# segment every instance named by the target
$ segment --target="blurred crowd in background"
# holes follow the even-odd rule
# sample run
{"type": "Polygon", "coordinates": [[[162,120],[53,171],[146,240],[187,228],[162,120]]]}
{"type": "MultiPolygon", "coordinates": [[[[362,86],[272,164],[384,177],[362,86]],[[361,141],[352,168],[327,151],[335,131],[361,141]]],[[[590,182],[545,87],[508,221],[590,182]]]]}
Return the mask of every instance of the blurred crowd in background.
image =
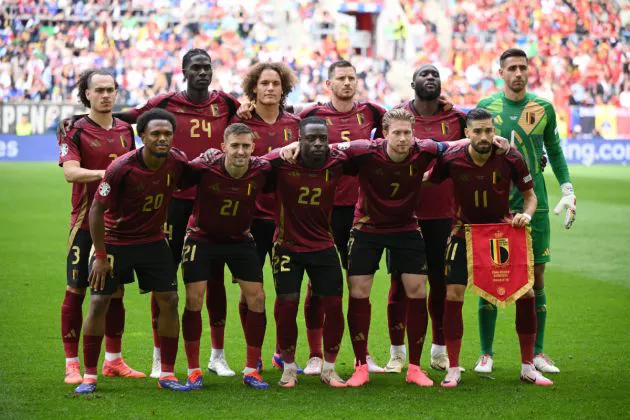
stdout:
{"type": "Polygon", "coordinates": [[[287,62],[297,72],[299,83],[289,102],[323,101],[326,97],[324,86],[328,65],[340,57],[350,58],[357,68],[360,80],[359,96],[392,107],[411,92],[395,93],[387,79],[393,61],[405,58],[410,67],[432,61],[440,67],[444,91],[457,104],[473,105],[482,97],[501,89],[497,57],[499,52],[509,47],[522,47],[531,58],[529,89],[555,102],[556,106],[608,104],[630,108],[630,24],[622,25],[620,3],[609,0],[483,0],[441,1],[451,34],[449,48],[442,45],[433,2],[401,0],[403,14],[385,25],[383,34],[394,48],[387,48],[384,54],[364,57],[351,51],[350,34],[343,30],[321,30],[335,27],[337,11],[326,6],[326,2],[306,0],[284,3],[286,17],[279,19],[271,0],[224,1],[220,0],[7,0],[0,7],[0,99],[5,102],[32,101],[76,101],[75,86],[79,72],[92,67],[109,68],[114,72],[121,87],[119,103],[135,105],[158,93],[185,88],[181,68],[181,57],[190,48],[206,48],[211,54],[214,72],[213,86],[240,97],[242,76],[254,62],[271,60],[287,62]],[[283,19],[299,19],[304,31],[319,30],[307,47],[279,45],[283,19]]]}

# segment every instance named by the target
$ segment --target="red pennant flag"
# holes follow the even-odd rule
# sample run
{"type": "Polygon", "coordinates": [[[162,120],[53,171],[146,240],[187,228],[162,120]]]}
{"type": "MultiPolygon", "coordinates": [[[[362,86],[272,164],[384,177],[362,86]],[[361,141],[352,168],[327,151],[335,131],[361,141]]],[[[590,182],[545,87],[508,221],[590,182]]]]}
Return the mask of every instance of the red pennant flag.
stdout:
{"type": "Polygon", "coordinates": [[[530,290],[534,282],[534,263],[530,231],[525,228],[515,228],[506,223],[494,224],[465,225],[467,255],[468,277],[468,288],[481,297],[501,308],[505,307],[514,302],[530,290]]]}

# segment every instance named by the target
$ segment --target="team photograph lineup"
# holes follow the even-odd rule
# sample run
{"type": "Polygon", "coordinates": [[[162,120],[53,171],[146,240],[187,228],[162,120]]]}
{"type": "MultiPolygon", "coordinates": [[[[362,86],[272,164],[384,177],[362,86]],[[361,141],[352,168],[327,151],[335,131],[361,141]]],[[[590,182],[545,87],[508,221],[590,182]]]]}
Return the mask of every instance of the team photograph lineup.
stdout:
{"type": "Polygon", "coordinates": [[[330,388],[355,388],[379,381],[379,375],[404,374],[404,382],[421,387],[455,388],[466,382],[463,371],[492,375],[495,359],[493,347],[498,311],[513,303],[520,362],[512,374],[525,383],[549,388],[560,369],[544,351],[547,323],[546,266],[551,260],[551,222],[570,230],[576,218],[576,197],[559,137],[554,105],[527,90],[530,61],[523,49],[510,48],[497,54],[503,90],[479,101],[467,114],[457,109],[443,93],[439,69],[431,64],[420,64],[409,79],[413,97],[388,111],[377,103],[357,99],[357,69],[351,61],[337,60],[329,66],[325,83],[330,98],[326,103],[289,104],[286,100],[298,81],[292,69],[279,62],[261,62],[250,67],[241,83],[247,102],[210,87],[213,75],[211,50],[187,50],[181,64],[187,89],[155,96],[143,105],[123,112],[113,112],[119,87],[114,75],[98,67],[80,74],[77,96],[90,113],[62,120],[58,127],[59,161],[65,180],[72,185],[72,206],[66,265],[67,285],[61,308],[61,335],[65,357],[65,383],[74,385],[74,394],[96,394],[115,383],[99,384],[99,377],[156,378],[158,387],[175,391],[197,391],[212,384],[213,376],[232,377],[251,388],[300,388],[300,377],[313,375],[330,388]],[[149,294],[153,336],[152,370],[146,374],[124,362],[122,340],[125,329],[125,294],[135,293],[136,281],[139,292],[149,294]],[[390,280],[387,302],[387,333],[372,323],[371,291],[377,271],[386,272],[390,280]],[[236,348],[225,336],[227,309],[237,307],[246,349],[236,348]],[[389,335],[390,360],[382,367],[368,345],[373,335],[389,335]],[[335,366],[345,333],[349,338],[355,363],[348,377],[335,366]],[[475,366],[460,366],[460,349],[481,344],[475,366]],[[462,315],[466,288],[478,304],[477,319],[462,315]],[[187,366],[186,380],[176,377],[175,364],[182,340],[187,366]],[[211,347],[206,367],[203,320],[204,306],[208,314],[211,347]],[[307,338],[308,360],[297,360],[298,331],[307,338]],[[276,368],[282,372],[277,384],[264,381],[265,371],[276,368]],[[463,335],[465,324],[479,323],[478,338],[463,335]],[[230,366],[228,355],[244,353],[245,366],[230,366]],[[227,298],[229,283],[239,284],[238,303],[227,298]],[[543,171],[549,166],[558,185],[546,184],[543,171]],[[274,354],[263,354],[264,339],[274,342],[274,354]],[[560,201],[550,203],[547,190],[559,189],[560,201]],[[429,367],[420,364],[423,351],[430,354],[429,367]],[[271,281],[276,294],[266,294],[263,285],[271,281]],[[262,275],[265,264],[270,264],[272,276],[262,275]],[[300,309],[302,282],[307,290],[300,309]],[[273,318],[265,309],[273,301],[273,318]],[[273,322],[276,336],[266,333],[273,322]],[[104,360],[98,366],[104,341],[104,360]],[[297,321],[303,310],[305,325],[297,321]],[[143,145],[136,148],[136,133],[143,145]]]}

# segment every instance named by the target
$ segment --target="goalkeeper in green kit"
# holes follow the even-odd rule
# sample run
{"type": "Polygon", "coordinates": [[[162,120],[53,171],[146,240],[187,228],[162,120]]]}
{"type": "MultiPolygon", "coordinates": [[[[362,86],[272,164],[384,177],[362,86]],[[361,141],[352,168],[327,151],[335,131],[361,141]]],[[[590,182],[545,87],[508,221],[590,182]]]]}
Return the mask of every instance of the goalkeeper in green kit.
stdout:
{"type": "MultiPolygon", "coordinates": [[[[564,227],[569,230],[575,219],[576,199],[565,158],[561,148],[557,129],[555,112],[551,103],[527,91],[528,71],[528,59],[526,53],[519,49],[507,49],[500,57],[500,74],[504,81],[503,91],[481,100],[476,107],[485,109],[492,113],[497,135],[510,139],[512,143],[525,158],[534,181],[534,190],[538,199],[538,206],[531,222],[534,260],[534,289],[536,306],[537,324],[534,365],[540,372],[557,374],[559,370],[543,351],[546,316],[546,298],[544,288],[544,276],[545,264],[550,261],[550,233],[548,197],[541,165],[544,147],[548,155],[553,172],[560,185],[562,197],[554,209],[555,214],[565,211],[564,227]]],[[[492,371],[493,363],[493,353],[492,349],[497,313],[497,307],[480,298],[479,305],[479,317],[481,348],[481,356],[474,370],[479,373],[488,373],[492,371]]],[[[513,212],[522,212],[523,196],[514,188],[510,197],[510,206],[513,212]]]]}

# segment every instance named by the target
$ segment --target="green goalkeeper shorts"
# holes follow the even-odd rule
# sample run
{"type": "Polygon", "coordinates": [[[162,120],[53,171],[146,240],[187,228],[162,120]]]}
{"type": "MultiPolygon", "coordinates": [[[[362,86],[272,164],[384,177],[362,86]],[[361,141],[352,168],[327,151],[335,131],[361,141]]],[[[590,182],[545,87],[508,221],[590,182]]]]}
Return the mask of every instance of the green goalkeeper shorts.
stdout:
{"type": "Polygon", "coordinates": [[[548,211],[542,211],[540,212],[536,211],[530,223],[531,228],[533,253],[534,257],[534,264],[541,264],[550,262],[551,258],[550,251],[550,224],[548,211]]]}

